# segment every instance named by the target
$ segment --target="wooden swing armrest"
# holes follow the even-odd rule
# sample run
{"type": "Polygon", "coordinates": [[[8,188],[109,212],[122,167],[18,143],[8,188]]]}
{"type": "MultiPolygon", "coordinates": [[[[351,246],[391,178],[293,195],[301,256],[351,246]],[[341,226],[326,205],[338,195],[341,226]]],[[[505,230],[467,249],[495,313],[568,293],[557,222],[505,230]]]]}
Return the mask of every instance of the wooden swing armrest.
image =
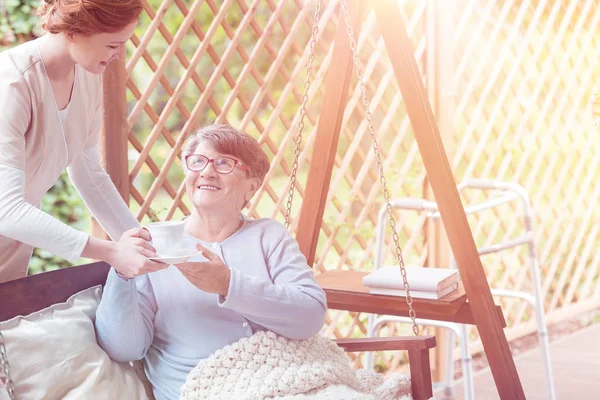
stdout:
{"type": "Polygon", "coordinates": [[[404,350],[408,351],[408,355],[411,380],[411,391],[413,399],[417,400],[426,399],[430,399],[433,395],[431,374],[429,356],[429,349],[436,347],[436,338],[433,336],[402,336],[400,337],[370,338],[340,339],[336,340],[337,345],[344,349],[347,352],[373,351],[394,350],[404,350]]]}
{"type": "Polygon", "coordinates": [[[427,350],[436,347],[436,338],[433,336],[402,336],[398,337],[388,337],[366,338],[336,339],[336,344],[347,352],[375,351],[396,350],[427,350]]]}

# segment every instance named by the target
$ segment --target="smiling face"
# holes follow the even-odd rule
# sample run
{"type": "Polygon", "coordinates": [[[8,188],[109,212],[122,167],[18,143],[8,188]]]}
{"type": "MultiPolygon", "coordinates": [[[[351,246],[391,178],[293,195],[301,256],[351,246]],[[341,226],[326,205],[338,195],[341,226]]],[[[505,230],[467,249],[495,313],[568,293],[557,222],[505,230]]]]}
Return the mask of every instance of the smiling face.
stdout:
{"type": "MultiPolygon", "coordinates": [[[[200,212],[210,211],[220,213],[237,213],[242,210],[244,204],[249,201],[260,185],[259,179],[248,177],[248,172],[238,164],[230,174],[221,174],[215,170],[213,161],[209,163],[202,171],[191,171],[185,165],[186,173],[185,181],[187,193],[194,207],[200,212]]],[[[233,155],[219,153],[201,141],[192,153],[202,155],[213,160],[222,157],[229,157],[241,161],[233,155]]]]}
{"type": "Polygon", "coordinates": [[[70,43],[70,54],[74,61],[80,65],[86,70],[97,75],[103,73],[110,62],[117,59],[125,62],[125,43],[130,39],[134,32],[137,23],[137,19],[121,30],[113,33],[102,33],[90,35],[78,34],[65,34],[70,43]]]}

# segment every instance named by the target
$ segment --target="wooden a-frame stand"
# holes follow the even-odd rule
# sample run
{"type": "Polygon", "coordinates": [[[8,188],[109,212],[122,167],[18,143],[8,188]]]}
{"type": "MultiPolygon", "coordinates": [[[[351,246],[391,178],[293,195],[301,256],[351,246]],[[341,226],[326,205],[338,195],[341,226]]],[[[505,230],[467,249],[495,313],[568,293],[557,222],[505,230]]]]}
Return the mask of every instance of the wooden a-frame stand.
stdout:
{"type": "MultiPolygon", "coordinates": [[[[506,325],[500,308],[494,304],[490,290],[456,186],[434,116],[418,68],[397,2],[389,0],[376,0],[373,5],[379,29],[383,37],[426,170],[454,256],[457,262],[464,288],[460,293],[438,300],[415,299],[413,305],[418,317],[473,324],[477,326],[499,395],[503,399],[526,399],[503,329],[506,325]]],[[[353,65],[348,34],[341,14],[334,42],[333,58],[326,81],[325,91],[306,188],[298,223],[297,240],[310,265],[313,264],[333,167],[353,65]]],[[[319,276],[318,280],[327,293],[329,308],[350,311],[392,315],[407,315],[407,307],[403,298],[370,295],[362,285],[362,273],[350,271],[330,271],[319,276]]],[[[350,0],[348,6],[356,41],[367,3],[367,0],[350,0]]]]}

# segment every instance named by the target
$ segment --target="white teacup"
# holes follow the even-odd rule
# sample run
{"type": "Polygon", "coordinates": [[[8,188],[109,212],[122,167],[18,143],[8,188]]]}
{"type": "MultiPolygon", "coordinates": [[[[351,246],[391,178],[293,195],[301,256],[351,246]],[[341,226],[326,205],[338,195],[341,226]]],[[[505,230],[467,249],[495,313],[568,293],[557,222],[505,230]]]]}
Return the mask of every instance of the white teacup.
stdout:
{"type": "Polygon", "coordinates": [[[158,257],[165,258],[181,255],[182,251],[182,246],[184,231],[185,221],[166,221],[162,222],[154,222],[145,226],[148,230],[152,238],[151,242],[157,253],[158,257]]]}

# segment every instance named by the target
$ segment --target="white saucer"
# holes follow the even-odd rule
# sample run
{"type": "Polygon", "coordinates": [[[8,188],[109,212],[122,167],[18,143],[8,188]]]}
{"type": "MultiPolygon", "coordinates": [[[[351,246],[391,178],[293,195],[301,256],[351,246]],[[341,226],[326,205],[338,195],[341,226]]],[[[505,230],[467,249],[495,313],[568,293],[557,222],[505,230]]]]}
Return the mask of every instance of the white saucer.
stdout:
{"type": "Polygon", "coordinates": [[[203,256],[201,252],[195,249],[186,249],[176,254],[170,255],[160,255],[156,257],[149,258],[149,260],[155,261],[167,264],[176,264],[183,263],[187,261],[192,257],[201,256],[203,260],[196,260],[199,262],[208,260],[203,256]]]}

